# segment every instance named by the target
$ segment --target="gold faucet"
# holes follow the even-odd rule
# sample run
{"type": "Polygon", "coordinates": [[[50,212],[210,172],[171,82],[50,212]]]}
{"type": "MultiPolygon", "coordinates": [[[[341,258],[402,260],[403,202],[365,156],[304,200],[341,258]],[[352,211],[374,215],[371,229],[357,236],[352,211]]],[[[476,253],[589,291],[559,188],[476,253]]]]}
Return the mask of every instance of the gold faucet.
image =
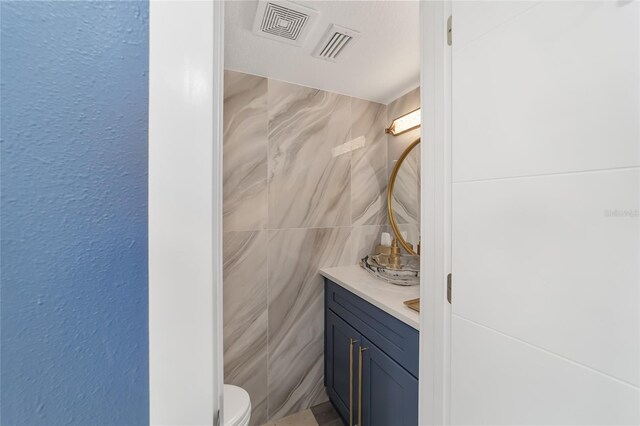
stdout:
{"type": "Polygon", "coordinates": [[[400,252],[400,248],[398,245],[397,239],[395,237],[392,241],[392,244],[390,248],[390,253],[388,257],[389,261],[389,266],[396,269],[401,267],[400,258],[401,260],[400,252]]]}

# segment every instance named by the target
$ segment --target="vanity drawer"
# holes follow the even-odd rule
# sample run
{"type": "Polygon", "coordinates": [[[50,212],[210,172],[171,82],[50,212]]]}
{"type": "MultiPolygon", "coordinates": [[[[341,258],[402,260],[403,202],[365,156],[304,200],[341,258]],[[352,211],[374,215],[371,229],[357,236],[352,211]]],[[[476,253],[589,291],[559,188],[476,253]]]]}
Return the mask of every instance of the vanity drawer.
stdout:
{"type": "Polygon", "coordinates": [[[325,277],[325,299],[326,307],[332,311],[348,323],[362,335],[393,359],[415,377],[418,377],[419,332],[413,328],[338,285],[325,277]]]}

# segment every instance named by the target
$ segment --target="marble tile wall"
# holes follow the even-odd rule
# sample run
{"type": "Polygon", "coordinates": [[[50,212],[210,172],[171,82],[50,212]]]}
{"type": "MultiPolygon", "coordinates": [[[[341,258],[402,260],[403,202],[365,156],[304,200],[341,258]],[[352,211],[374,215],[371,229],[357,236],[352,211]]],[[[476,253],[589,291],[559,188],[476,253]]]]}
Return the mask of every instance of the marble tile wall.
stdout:
{"type": "Polygon", "coordinates": [[[267,93],[267,79],[238,73],[226,72],[224,85],[223,138],[223,226],[225,231],[237,231],[267,229],[267,130],[268,126],[267,93]]]}
{"type": "Polygon", "coordinates": [[[228,70],[225,75],[224,128],[224,342],[225,382],[242,386],[250,393],[253,409],[251,423],[255,425],[283,417],[327,400],[323,382],[323,281],[317,272],[320,267],[353,264],[372,251],[381,233],[386,230],[387,140],[384,129],[388,124],[387,107],[380,104],[228,70]],[[364,147],[351,150],[349,142],[363,137],[364,147]]]}
{"type": "Polygon", "coordinates": [[[269,81],[268,93],[269,113],[268,145],[269,229],[294,228],[310,228],[340,226],[350,226],[350,167],[351,153],[334,156],[332,149],[350,140],[350,98],[336,94],[277,81],[269,81]]]}

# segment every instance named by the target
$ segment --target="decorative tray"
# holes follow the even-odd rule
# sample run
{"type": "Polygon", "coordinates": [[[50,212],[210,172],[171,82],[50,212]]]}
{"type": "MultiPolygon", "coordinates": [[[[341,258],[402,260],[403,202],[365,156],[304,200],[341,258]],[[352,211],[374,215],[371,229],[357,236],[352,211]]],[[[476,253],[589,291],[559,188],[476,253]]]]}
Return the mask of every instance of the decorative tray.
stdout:
{"type": "Polygon", "coordinates": [[[419,256],[402,255],[397,263],[392,266],[389,262],[389,255],[370,255],[366,256],[360,261],[360,265],[367,271],[378,279],[397,285],[407,286],[418,285],[420,277],[419,268],[419,256]]]}

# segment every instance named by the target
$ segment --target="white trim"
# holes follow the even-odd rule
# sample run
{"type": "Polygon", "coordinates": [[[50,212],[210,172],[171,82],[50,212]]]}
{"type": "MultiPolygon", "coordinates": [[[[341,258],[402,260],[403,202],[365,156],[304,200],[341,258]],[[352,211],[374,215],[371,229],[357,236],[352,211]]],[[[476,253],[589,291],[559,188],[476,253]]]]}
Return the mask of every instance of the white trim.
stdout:
{"type": "Polygon", "coordinates": [[[221,274],[221,215],[221,119],[222,39],[222,7],[212,1],[152,1],[150,5],[149,112],[149,391],[151,424],[214,425],[221,402],[222,373],[221,274]]]}
{"type": "Polygon", "coordinates": [[[446,298],[446,278],[451,269],[450,230],[450,158],[450,138],[451,56],[446,37],[447,20],[451,10],[451,1],[421,2],[420,12],[421,20],[421,106],[422,110],[421,187],[421,233],[422,237],[421,276],[419,417],[419,425],[441,425],[450,423],[449,408],[449,397],[450,307],[446,298]]]}
{"type": "Polygon", "coordinates": [[[223,121],[224,85],[224,1],[214,1],[213,8],[213,30],[214,34],[213,45],[214,58],[213,83],[213,103],[214,107],[213,118],[213,213],[212,221],[213,225],[213,254],[214,288],[214,302],[217,314],[214,330],[214,346],[217,350],[217,362],[215,366],[217,370],[217,380],[213,385],[217,387],[219,398],[219,411],[220,415],[219,424],[224,426],[223,399],[224,372],[223,317],[223,121]]]}

